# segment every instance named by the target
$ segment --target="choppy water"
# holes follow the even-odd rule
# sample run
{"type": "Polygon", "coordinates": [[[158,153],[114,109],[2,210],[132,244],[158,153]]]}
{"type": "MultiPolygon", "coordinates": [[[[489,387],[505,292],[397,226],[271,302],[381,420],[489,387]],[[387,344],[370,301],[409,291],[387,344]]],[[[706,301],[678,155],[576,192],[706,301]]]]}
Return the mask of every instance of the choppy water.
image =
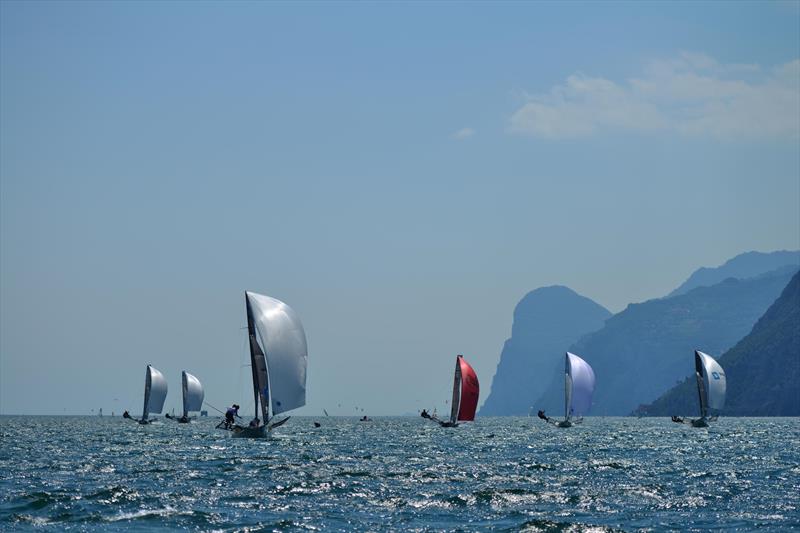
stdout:
{"type": "Polygon", "coordinates": [[[117,417],[0,417],[0,529],[76,529],[309,530],[372,530],[389,529],[456,530],[634,530],[766,529],[778,531],[800,528],[800,419],[722,419],[708,431],[674,424],[667,419],[588,418],[582,426],[562,430],[527,418],[487,418],[449,430],[418,418],[380,418],[363,423],[354,418],[295,418],[275,432],[274,440],[233,439],[215,429],[213,417],[187,426],[167,421],[144,427],[117,417]]]}

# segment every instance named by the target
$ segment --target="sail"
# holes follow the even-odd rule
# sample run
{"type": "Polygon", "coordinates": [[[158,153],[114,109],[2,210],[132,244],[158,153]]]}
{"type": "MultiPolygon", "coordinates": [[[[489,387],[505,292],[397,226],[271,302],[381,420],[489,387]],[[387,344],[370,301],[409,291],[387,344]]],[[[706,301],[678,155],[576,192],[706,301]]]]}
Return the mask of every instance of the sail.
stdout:
{"type": "Polygon", "coordinates": [[[726,377],[722,368],[713,357],[699,351],[695,351],[695,359],[696,373],[698,380],[698,390],[700,398],[701,416],[706,417],[709,409],[720,410],[724,407],[726,391],[726,377]]]}
{"type": "Polygon", "coordinates": [[[161,413],[163,408],[168,389],[166,380],[160,371],[149,365],[147,365],[146,376],[144,403],[142,419],[147,420],[150,413],[161,413]]]}
{"type": "Polygon", "coordinates": [[[204,391],[201,383],[197,377],[183,370],[182,375],[183,409],[183,415],[188,416],[189,411],[200,411],[201,409],[204,397],[204,391]]]}
{"type": "Polygon", "coordinates": [[[278,414],[305,405],[307,356],[307,347],[306,338],[302,324],[292,309],[285,303],[268,296],[247,292],[246,296],[251,308],[254,325],[259,337],[258,341],[266,358],[266,376],[268,380],[263,384],[262,394],[268,387],[273,413],[278,414]]]}
{"type": "Polygon", "coordinates": [[[460,403],[457,420],[460,421],[474,421],[479,395],[479,382],[475,371],[460,354],[457,358],[457,373],[460,377],[460,403]]]}
{"type": "Polygon", "coordinates": [[[460,408],[462,387],[461,388],[462,379],[462,375],[460,361],[461,357],[460,354],[457,358],[455,367],[451,407],[450,422],[453,423],[457,422],[460,408]]]}
{"type": "Polygon", "coordinates": [[[566,418],[568,419],[573,416],[581,416],[587,413],[591,406],[593,393],[595,386],[595,375],[590,365],[577,355],[567,352],[565,360],[565,375],[566,418]]]}

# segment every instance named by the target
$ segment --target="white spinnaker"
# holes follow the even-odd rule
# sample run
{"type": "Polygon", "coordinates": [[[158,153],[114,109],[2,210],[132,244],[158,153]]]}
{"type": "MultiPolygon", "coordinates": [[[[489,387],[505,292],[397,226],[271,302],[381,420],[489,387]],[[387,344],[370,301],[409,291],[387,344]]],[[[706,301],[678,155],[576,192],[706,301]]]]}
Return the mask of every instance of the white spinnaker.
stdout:
{"type": "Polygon", "coordinates": [[[266,357],[272,410],[274,415],[305,405],[306,387],[307,350],[306,338],[302,324],[293,310],[284,302],[268,296],[247,292],[260,342],[266,357]]]}
{"type": "MultiPolygon", "coordinates": [[[[726,392],[726,377],[724,371],[714,358],[700,351],[695,351],[696,362],[702,371],[703,384],[705,389],[705,402],[708,409],[720,410],[724,407],[726,392]]],[[[705,417],[707,413],[701,413],[705,417]]]]}
{"type": "Polygon", "coordinates": [[[595,383],[595,375],[592,368],[585,360],[574,354],[566,352],[566,391],[567,403],[566,407],[567,417],[584,415],[590,410],[595,383]]]}
{"type": "Polygon", "coordinates": [[[162,412],[168,389],[167,382],[161,372],[148,364],[146,374],[145,394],[143,412],[142,416],[143,420],[147,420],[149,414],[162,412]]]}
{"type": "Polygon", "coordinates": [[[183,413],[186,417],[190,411],[200,411],[204,400],[204,391],[201,383],[197,377],[183,370],[182,375],[183,409],[183,413]]]}

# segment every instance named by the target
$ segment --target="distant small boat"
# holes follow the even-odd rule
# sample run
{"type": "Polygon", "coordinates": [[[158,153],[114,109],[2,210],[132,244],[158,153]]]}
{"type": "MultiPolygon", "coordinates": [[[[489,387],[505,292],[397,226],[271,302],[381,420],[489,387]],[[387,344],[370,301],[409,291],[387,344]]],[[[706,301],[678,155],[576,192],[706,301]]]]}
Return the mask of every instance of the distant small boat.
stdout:
{"type": "Polygon", "coordinates": [[[582,416],[587,413],[591,407],[593,393],[596,381],[594,372],[590,365],[580,357],[566,351],[565,362],[565,417],[563,421],[558,421],[545,415],[544,411],[538,411],[538,417],[559,427],[570,427],[583,421],[582,416]]]}
{"type": "Polygon", "coordinates": [[[230,425],[223,422],[216,427],[232,431],[233,437],[254,438],[267,437],[272,429],[284,424],[290,417],[273,422],[274,416],[305,405],[306,395],[307,345],[305,333],[301,322],[293,310],[283,302],[271,297],[251,292],[245,292],[246,311],[247,317],[255,410],[255,417],[248,426],[230,425]],[[269,417],[271,406],[273,418],[269,417]]]}
{"type": "Polygon", "coordinates": [[[137,421],[141,424],[147,424],[153,421],[149,417],[151,413],[161,414],[168,390],[167,382],[162,373],[150,365],[147,365],[143,409],[142,418],[137,421]]]}
{"type": "Polygon", "coordinates": [[[462,355],[457,355],[453,386],[453,392],[451,406],[451,414],[449,420],[441,420],[434,415],[428,414],[426,410],[422,411],[421,416],[437,422],[443,427],[457,427],[459,422],[474,421],[479,395],[479,382],[475,371],[462,355]]]}
{"type": "Polygon", "coordinates": [[[175,419],[178,423],[190,423],[189,412],[195,412],[201,410],[204,398],[204,391],[201,383],[198,378],[184,370],[182,374],[183,415],[179,418],[168,415],[166,417],[175,419]]]}
{"type": "Polygon", "coordinates": [[[700,351],[695,350],[695,375],[697,383],[701,418],[695,419],[689,419],[685,417],[672,416],[672,422],[684,423],[697,427],[708,427],[708,423],[717,419],[719,411],[724,407],[726,392],[726,376],[721,366],[713,357],[700,351]]]}

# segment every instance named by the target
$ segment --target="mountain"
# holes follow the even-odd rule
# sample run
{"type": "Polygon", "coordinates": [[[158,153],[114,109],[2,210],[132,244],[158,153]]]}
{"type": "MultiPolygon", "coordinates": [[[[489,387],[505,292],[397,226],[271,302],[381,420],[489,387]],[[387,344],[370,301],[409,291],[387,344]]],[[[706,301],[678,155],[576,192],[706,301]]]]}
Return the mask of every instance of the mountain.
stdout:
{"type": "Polygon", "coordinates": [[[526,415],[534,401],[544,390],[552,374],[563,362],[561,357],[566,349],[584,334],[600,329],[611,313],[602,306],[564,286],[552,286],[539,288],[530,292],[519,302],[514,311],[511,337],[505,342],[491,387],[491,391],[480,412],[481,416],[510,415],[526,415]]]}
{"type": "Polygon", "coordinates": [[[783,267],[796,270],[800,265],[800,251],[778,251],[766,253],[751,251],[739,255],[729,260],[721,266],[712,268],[702,267],[697,270],[681,285],[670,293],[668,297],[684,294],[697,287],[714,285],[728,278],[745,279],[772,272],[783,267]]]}
{"type": "MultiPolygon", "coordinates": [[[[794,276],[778,298],[757,322],[750,333],[718,359],[726,374],[727,386],[726,405],[721,414],[736,416],[800,416],[800,311],[800,272],[794,276]]],[[[693,374],[648,406],[641,407],[635,414],[654,416],[668,416],[674,414],[696,415],[699,411],[696,380],[693,374]]],[[[693,361],[692,352],[684,355],[688,361],[693,361]]]]}
{"type": "MultiPolygon", "coordinates": [[[[682,295],[630,305],[623,311],[607,320],[603,329],[585,336],[568,350],[584,358],[594,369],[597,380],[592,415],[626,415],[642,404],[650,403],[693,371],[693,361],[690,356],[697,347],[711,354],[722,354],[748,333],[756,322],[781,293],[793,274],[780,269],[773,274],[742,280],[730,278],[710,287],[698,287],[682,295]]],[[[548,409],[553,415],[563,413],[564,379],[562,369],[551,376],[551,384],[535,406],[548,409]]]]}

